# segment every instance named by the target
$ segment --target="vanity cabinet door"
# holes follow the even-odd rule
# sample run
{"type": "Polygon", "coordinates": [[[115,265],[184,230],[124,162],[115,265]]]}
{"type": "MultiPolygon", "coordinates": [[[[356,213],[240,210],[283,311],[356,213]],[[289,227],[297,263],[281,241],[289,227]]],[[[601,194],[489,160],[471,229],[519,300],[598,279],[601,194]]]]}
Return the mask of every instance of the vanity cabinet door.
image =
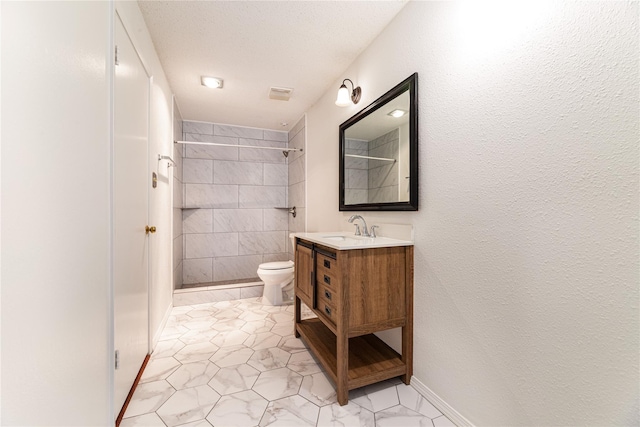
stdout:
{"type": "Polygon", "coordinates": [[[295,254],[295,290],[296,296],[300,298],[308,307],[313,308],[313,304],[314,284],[313,280],[314,276],[313,255],[313,250],[297,243],[295,254]]]}

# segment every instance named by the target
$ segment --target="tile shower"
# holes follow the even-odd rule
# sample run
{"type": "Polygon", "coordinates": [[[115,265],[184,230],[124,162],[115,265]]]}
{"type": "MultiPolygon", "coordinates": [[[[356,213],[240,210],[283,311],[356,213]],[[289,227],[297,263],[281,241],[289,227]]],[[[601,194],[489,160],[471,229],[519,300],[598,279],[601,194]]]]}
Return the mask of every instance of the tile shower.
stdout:
{"type": "MultiPolygon", "coordinates": [[[[173,264],[173,289],[182,287],[183,279],[183,232],[182,217],[183,195],[182,168],[183,170],[182,145],[174,144],[173,156],[176,166],[173,170],[173,201],[172,205],[173,217],[173,250],[172,254],[173,264]]],[[[182,119],[177,105],[174,100],[173,107],[173,136],[174,140],[179,140],[183,138],[182,125],[182,119]]]]}
{"type": "Polygon", "coordinates": [[[405,170],[399,165],[402,160],[401,151],[405,149],[400,137],[401,127],[369,141],[357,139],[346,139],[345,154],[381,158],[385,160],[350,157],[345,157],[345,174],[346,204],[391,202],[408,200],[408,189],[406,185],[402,186],[399,193],[398,182],[404,182],[404,178],[398,175],[405,170]]]}
{"type": "MultiPolygon", "coordinates": [[[[288,158],[288,200],[289,206],[296,206],[296,216],[289,215],[288,220],[288,228],[289,232],[297,232],[306,231],[306,195],[305,184],[306,156],[304,151],[300,152],[291,152],[288,158]]],[[[289,148],[293,148],[304,149],[306,139],[305,116],[293,126],[288,135],[289,148]]],[[[291,259],[293,260],[293,247],[289,238],[287,239],[288,251],[291,259]]]]}
{"type": "MultiPolygon", "coordinates": [[[[182,277],[175,280],[175,288],[258,281],[256,271],[259,263],[291,259],[288,238],[289,230],[304,230],[304,212],[294,220],[285,208],[295,200],[304,210],[304,153],[292,152],[287,160],[279,150],[197,145],[180,145],[182,164],[181,176],[182,236],[182,277]],[[295,182],[290,182],[290,170],[295,178],[295,182]]],[[[304,148],[304,118],[289,132],[189,121],[182,122],[183,140],[262,147],[304,148]]]]}

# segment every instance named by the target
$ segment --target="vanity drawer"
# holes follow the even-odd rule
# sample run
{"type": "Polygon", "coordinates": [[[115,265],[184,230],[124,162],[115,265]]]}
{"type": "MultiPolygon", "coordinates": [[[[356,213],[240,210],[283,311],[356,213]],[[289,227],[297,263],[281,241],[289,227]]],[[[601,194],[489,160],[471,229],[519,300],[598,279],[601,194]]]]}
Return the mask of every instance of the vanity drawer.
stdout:
{"type": "Polygon", "coordinates": [[[329,304],[324,301],[318,301],[317,310],[317,314],[321,317],[327,320],[335,326],[337,317],[337,311],[334,306],[329,304]]]}
{"type": "Polygon", "coordinates": [[[330,287],[319,283],[317,289],[318,294],[317,295],[317,300],[321,303],[327,304],[335,307],[339,306],[339,293],[334,287],[330,287]]]}
{"type": "Polygon", "coordinates": [[[340,275],[340,271],[338,267],[337,262],[335,259],[325,256],[320,253],[317,254],[316,271],[316,283],[336,288],[340,275]]]}
{"type": "Polygon", "coordinates": [[[317,294],[317,304],[316,308],[319,313],[318,314],[331,322],[332,324],[336,325],[337,313],[336,307],[340,306],[338,299],[340,294],[333,288],[319,283],[316,290],[317,294]]]}
{"type": "Polygon", "coordinates": [[[335,273],[327,271],[318,270],[316,273],[316,282],[318,286],[327,286],[335,290],[339,289],[339,281],[338,277],[335,273]]]}
{"type": "Polygon", "coordinates": [[[317,252],[317,267],[318,271],[322,270],[336,274],[339,272],[339,267],[337,259],[330,257],[326,255],[321,252],[317,252]]]}

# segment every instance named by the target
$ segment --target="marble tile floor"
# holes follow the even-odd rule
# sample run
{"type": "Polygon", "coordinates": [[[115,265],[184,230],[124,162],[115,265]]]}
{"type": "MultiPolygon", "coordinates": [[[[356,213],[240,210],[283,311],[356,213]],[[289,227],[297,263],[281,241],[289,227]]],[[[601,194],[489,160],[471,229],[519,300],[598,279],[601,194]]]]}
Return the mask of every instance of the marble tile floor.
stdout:
{"type": "Polygon", "coordinates": [[[349,403],[343,407],[338,404],[335,390],[320,366],[301,341],[293,336],[293,305],[275,307],[261,304],[261,297],[246,299],[175,307],[126,411],[121,427],[146,426],[172,427],[311,426],[355,426],[442,427],[455,425],[412,388],[395,379],[354,390],[349,393],[349,403]]]}

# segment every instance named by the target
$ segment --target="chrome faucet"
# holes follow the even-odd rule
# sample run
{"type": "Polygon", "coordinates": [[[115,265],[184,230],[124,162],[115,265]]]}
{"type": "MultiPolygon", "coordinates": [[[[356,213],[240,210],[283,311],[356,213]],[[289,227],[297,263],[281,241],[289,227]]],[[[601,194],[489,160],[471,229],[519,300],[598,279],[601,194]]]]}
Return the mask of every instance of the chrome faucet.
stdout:
{"type": "Polygon", "coordinates": [[[353,223],[354,220],[359,219],[362,221],[363,229],[361,234],[360,229],[359,224],[355,224],[356,228],[355,235],[361,235],[365,237],[370,237],[366,222],[365,222],[364,218],[360,215],[352,215],[348,220],[349,223],[353,223]]]}

